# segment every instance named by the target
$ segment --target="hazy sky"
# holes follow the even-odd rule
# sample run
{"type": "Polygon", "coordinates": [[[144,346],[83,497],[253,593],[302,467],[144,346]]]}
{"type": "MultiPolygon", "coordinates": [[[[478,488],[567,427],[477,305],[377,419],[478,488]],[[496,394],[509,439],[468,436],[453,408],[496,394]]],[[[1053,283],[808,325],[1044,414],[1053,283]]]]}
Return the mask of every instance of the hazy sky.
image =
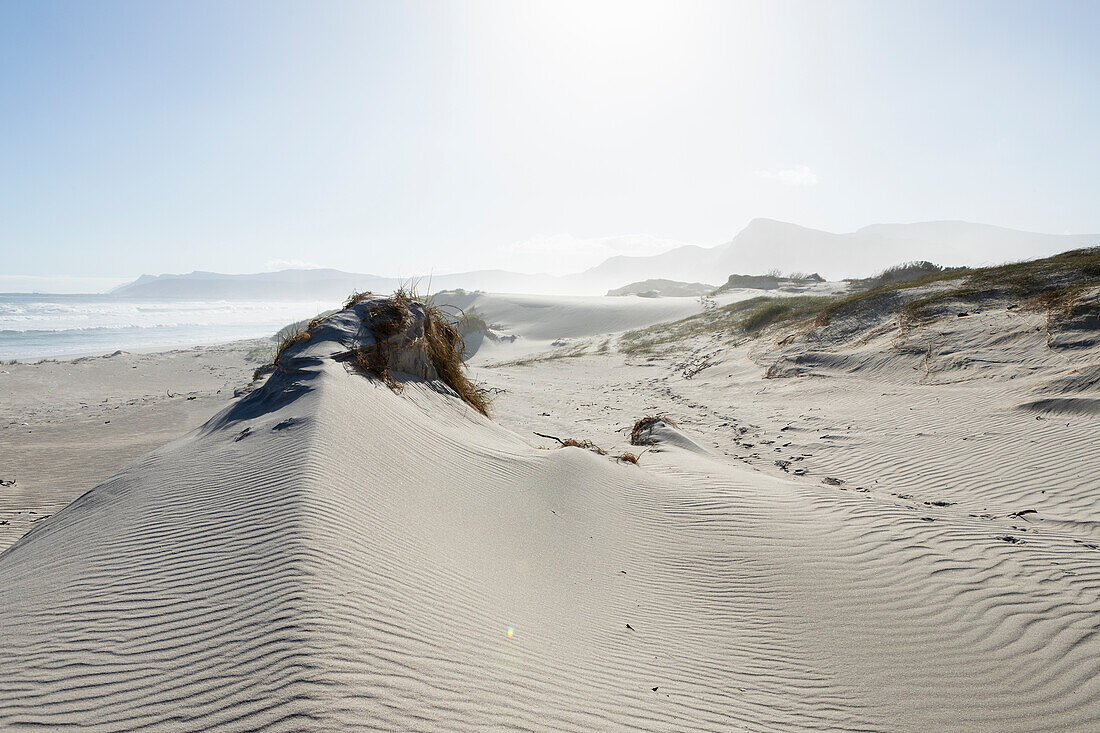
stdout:
{"type": "Polygon", "coordinates": [[[753,217],[770,217],[837,232],[879,222],[961,219],[1054,233],[1100,232],[1100,3],[926,2],[861,3],[613,2],[47,2],[0,2],[0,275],[119,277],[200,269],[247,273],[298,262],[394,276],[490,267],[557,272],[580,270],[615,252],[652,253],[685,242],[713,245],[729,239],[753,217]]]}

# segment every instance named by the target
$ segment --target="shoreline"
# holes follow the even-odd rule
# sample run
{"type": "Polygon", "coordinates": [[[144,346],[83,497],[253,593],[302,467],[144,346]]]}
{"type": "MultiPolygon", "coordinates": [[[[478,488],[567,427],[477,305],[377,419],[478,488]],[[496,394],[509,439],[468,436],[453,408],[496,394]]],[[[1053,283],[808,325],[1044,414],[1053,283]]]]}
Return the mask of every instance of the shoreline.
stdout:
{"type": "Polygon", "coordinates": [[[258,336],[250,338],[234,338],[222,340],[190,342],[166,345],[126,348],[118,348],[108,352],[98,351],[75,352],[39,357],[21,357],[0,359],[0,368],[11,365],[35,366],[47,363],[70,363],[82,360],[113,357],[119,355],[148,355],[169,354],[173,352],[239,344],[257,347],[270,343],[274,344],[270,336],[258,336]]]}

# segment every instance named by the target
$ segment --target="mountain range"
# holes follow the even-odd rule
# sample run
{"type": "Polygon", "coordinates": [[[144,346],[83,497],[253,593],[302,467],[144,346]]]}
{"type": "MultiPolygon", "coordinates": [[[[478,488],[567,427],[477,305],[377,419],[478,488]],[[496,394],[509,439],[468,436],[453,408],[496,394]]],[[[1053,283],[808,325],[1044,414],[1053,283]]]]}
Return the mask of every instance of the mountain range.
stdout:
{"type": "MultiPolygon", "coordinates": [[[[656,278],[720,285],[733,273],[758,274],[771,270],[817,272],[829,280],[868,276],[903,261],[926,260],[949,266],[973,266],[1041,257],[1080,247],[1100,245],[1100,235],[1056,235],[1025,232],[995,226],[956,221],[872,225],[850,233],[832,233],[768,219],[755,219],[729,242],[711,248],[689,245],[651,256],[615,256],[583,272],[561,276],[514,273],[497,269],[433,276],[430,280],[431,291],[458,288],[496,292],[576,294],[601,294],[634,282],[656,278]]],[[[328,269],[310,269],[239,275],[199,272],[182,275],[145,275],[110,292],[120,297],[155,297],[212,299],[268,299],[291,300],[343,298],[353,290],[389,292],[402,283],[402,279],[328,269]]],[[[426,288],[430,278],[419,279],[426,288]]]]}

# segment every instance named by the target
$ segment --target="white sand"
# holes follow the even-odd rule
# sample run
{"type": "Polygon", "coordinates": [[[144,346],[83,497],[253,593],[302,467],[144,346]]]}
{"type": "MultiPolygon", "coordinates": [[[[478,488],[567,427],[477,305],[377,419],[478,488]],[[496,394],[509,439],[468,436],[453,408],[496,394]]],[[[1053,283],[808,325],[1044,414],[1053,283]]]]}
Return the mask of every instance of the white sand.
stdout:
{"type": "Polygon", "coordinates": [[[0,486],[0,551],[7,547],[37,523],[112,474],[127,463],[202,424],[233,398],[235,389],[246,386],[259,362],[248,358],[249,352],[271,350],[271,341],[263,340],[177,350],[164,353],[129,353],[64,361],[0,365],[0,480],[16,482],[11,486],[0,486]]]}
{"type": "MultiPolygon", "coordinates": [[[[494,423],[425,381],[409,380],[400,395],[324,356],[370,338],[350,321],[299,347],[294,369],[198,429],[139,459],[53,516],[0,556],[0,728],[78,724],[98,730],[591,729],[701,730],[1095,730],[1100,724],[1100,593],[1098,421],[1095,348],[1049,349],[1041,317],[995,309],[907,334],[865,322],[854,341],[777,343],[768,337],[734,348],[707,337],[648,359],[598,351],[608,332],[642,324],[644,316],[589,317],[579,300],[524,309],[482,295],[477,308],[520,338],[477,352],[473,374],[497,389],[494,423]],[[668,412],[681,426],[654,431],[659,444],[634,466],[576,448],[558,449],[532,432],[587,439],[619,453],[635,418],[668,412]],[[587,354],[489,368],[556,336],[592,340],[587,354]]],[[[662,304],[689,313],[698,302],[662,304]]]]}

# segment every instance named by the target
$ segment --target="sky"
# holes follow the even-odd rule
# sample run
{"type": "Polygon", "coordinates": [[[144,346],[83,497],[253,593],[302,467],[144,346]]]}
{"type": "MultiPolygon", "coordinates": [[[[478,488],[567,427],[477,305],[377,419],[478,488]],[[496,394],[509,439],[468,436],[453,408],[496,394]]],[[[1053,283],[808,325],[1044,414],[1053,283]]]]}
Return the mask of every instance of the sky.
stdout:
{"type": "Polygon", "coordinates": [[[686,243],[713,246],[729,240],[752,219],[762,216],[841,233],[880,222],[965,220],[1049,233],[1100,233],[1100,2],[652,2],[645,0],[410,2],[62,2],[5,0],[0,12],[0,289],[99,289],[143,274],[205,270],[237,273],[316,265],[389,276],[492,268],[555,273],[579,271],[613,254],[652,254],[686,243]]]}

